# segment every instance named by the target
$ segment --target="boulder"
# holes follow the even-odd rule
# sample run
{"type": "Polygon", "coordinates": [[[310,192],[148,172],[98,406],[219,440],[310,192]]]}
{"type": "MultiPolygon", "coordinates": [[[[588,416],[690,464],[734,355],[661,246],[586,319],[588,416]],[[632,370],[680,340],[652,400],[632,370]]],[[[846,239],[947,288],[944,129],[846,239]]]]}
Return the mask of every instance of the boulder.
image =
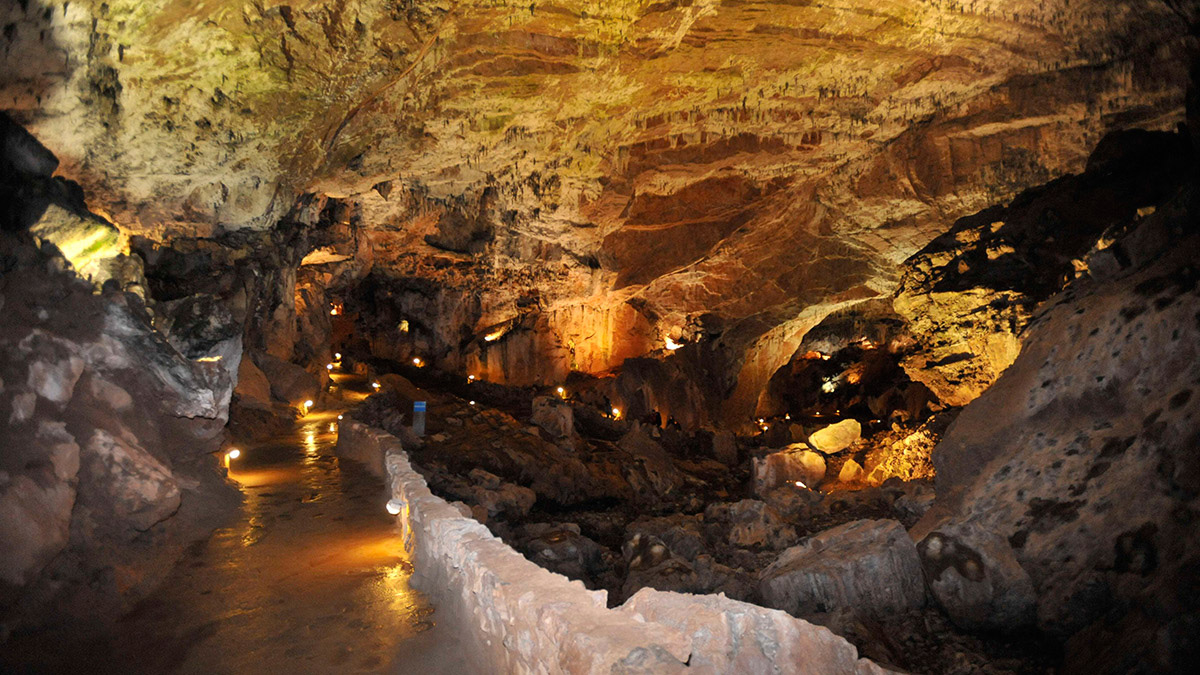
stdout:
{"type": "Polygon", "coordinates": [[[783,610],[798,617],[848,608],[872,618],[880,618],[923,607],[927,599],[921,564],[916,548],[901,524],[893,520],[859,520],[825,531],[783,552],[780,557],[760,574],[759,591],[766,606],[783,610]]]}
{"type": "Polygon", "coordinates": [[[782,486],[794,486],[797,481],[803,483],[803,487],[814,487],[824,479],[826,470],[825,460],[821,455],[808,449],[802,444],[794,444],[784,449],[753,460],[752,467],[756,494],[761,495],[782,486]]]}
{"type": "Polygon", "coordinates": [[[180,486],[168,468],[150,453],[124,434],[119,436],[102,429],[96,429],[84,446],[83,463],[87,470],[89,481],[80,487],[81,501],[94,505],[106,511],[111,509],[120,520],[127,523],[136,531],[144,531],[174,514],[178,510],[181,500],[180,486]]]}
{"type": "Polygon", "coordinates": [[[827,455],[839,452],[847,448],[861,438],[861,425],[856,419],[846,419],[826,427],[808,436],[808,443],[816,450],[827,455]]]}
{"type": "Polygon", "coordinates": [[[1009,543],[997,534],[974,523],[966,523],[947,526],[931,533],[917,545],[931,594],[959,627],[974,631],[984,630],[1006,632],[1023,630],[1033,625],[1035,618],[1036,598],[1030,577],[1019,564],[1009,543]]]}
{"type": "Polygon", "coordinates": [[[715,460],[729,466],[735,466],[738,462],[738,449],[736,437],[731,431],[723,430],[715,433],[713,437],[713,456],[715,460]]]}
{"type": "Polygon", "coordinates": [[[862,466],[853,459],[848,459],[843,465],[838,474],[838,481],[845,483],[852,483],[861,480],[864,474],[862,466]]]}
{"type": "Polygon", "coordinates": [[[581,534],[578,526],[571,523],[555,524],[535,523],[524,526],[515,546],[529,559],[544,568],[571,578],[590,583],[607,568],[603,553],[605,549],[594,541],[581,534]]]}
{"type": "Polygon", "coordinates": [[[254,363],[252,359],[244,358],[239,361],[236,389],[235,393],[242,402],[253,401],[266,404],[271,402],[271,388],[266,376],[254,363]]]}
{"type": "Polygon", "coordinates": [[[705,511],[706,521],[722,522],[728,525],[728,541],[731,546],[740,547],[764,547],[778,550],[796,542],[797,534],[794,527],[785,520],[777,509],[763,501],[747,499],[732,503],[723,503],[711,504],[705,511]]]}
{"type": "Polygon", "coordinates": [[[214,362],[227,372],[235,388],[242,358],[242,326],[218,297],[210,294],[198,294],[158,304],[156,308],[158,327],[167,337],[169,343],[188,359],[214,362]]]}
{"type": "Polygon", "coordinates": [[[638,483],[643,483],[658,496],[664,496],[678,489],[683,482],[683,474],[677,469],[664,447],[650,436],[645,425],[635,424],[631,430],[617,442],[618,447],[632,457],[634,464],[626,469],[626,474],[630,483],[636,487],[638,483]]]}
{"type": "Polygon", "coordinates": [[[251,356],[268,380],[273,397],[292,406],[300,406],[307,400],[316,400],[320,392],[319,382],[316,377],[300,366],[266,353],[256,353],[251,356]]]}
{"type": "MultiPolygon", "coordinates": [[[[690,561],[678,556],[668,554],[665,558],[630,566],[628,574],[621,590],[622,597],[628,598],[643,588],[701,594],[722,593],[727,596],[741,599],[749,597],[753,587],[750,577],[745,573],[716,562],[710,555],[701,555],[690,561]]],[[[636,560],[649,561],[647,557],[640,557],[636,560]]]]}
{"type": "MultiPolygon", "coordinates": [[[[626,532],[627,547],[633,541],[640,542],[643,537],[655,537],[673,553],[691,561],[705,552],[704,521],[702,515],[675,514],[670,516],[639,520],[629,525],[626,532]]],[[[627,556],[627,561],[632,559],[632,556],[627,556]]]]}
{"type": "Polygon", "coordinates": [[[575,426],[573,409],[567,402],[556,396],[538,396],[533,399],[531,422],[542,429],[559,445],[570,450],[576,449],[580,440],[575,430],[575,426]]]}

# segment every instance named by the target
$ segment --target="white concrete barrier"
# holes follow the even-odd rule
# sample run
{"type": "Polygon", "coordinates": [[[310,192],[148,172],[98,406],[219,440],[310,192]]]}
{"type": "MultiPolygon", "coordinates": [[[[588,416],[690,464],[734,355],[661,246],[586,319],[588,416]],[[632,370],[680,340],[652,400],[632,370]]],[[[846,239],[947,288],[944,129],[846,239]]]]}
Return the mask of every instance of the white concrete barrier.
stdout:
{"type": "Polygon", "coordinates": [[[412,469],[398,439],[386,432],[346,419],[339,427],[338,453],[377,467],[381,457],[387,473],[404,544],[414,560],[414,585],[431,596],[440,621],[451,620],[470,642],[463,647],[473,652],[482,672],[511,673],[739,673],[872,674],[889,672],[868,660],[858,658],[855,647],[826,629],[776,611],[714,595],[691,595],[643,589],[620,608],[607,609],[605,591],[589,591],[580,583],[538,567],[498,539],[485,527],[430,491],[423,477],[412,469]]]}

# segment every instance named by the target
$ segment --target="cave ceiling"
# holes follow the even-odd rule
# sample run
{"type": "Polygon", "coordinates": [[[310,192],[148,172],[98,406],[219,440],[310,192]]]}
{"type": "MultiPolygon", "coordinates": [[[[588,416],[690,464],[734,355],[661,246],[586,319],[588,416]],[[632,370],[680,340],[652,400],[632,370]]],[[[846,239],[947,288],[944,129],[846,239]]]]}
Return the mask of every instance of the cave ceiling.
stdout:
{"type": "Polygon", "coordinates": [[[661,346],[664,333],[708,321],[735,350],[738,398],[749,402],[793,352],[805,331],[834,309],[894,291],[898,265],[961,217],[1059,176],[1077,171],[1106,132],[1134,127],[1170,130],[1183,119],[1187,40],[1181,16],[1159,0],[1106,1],[626,0],[540,2],[390,0],[257,1],[125,0],[22,1],[0,11],[5,30],[0,100],[63,161],[59,172],[84,186],[91,206],[128,232],[165,240],[273,227],[305,193],[352,200],[376,242],[376,264],[399,274],[427,274],[429,259],[448,258],[437,280],[481,295],[480,329],[515,316],[520,298],[535,297],[561,339],[596,342],[581,368],[598,371],[661,346]]]}

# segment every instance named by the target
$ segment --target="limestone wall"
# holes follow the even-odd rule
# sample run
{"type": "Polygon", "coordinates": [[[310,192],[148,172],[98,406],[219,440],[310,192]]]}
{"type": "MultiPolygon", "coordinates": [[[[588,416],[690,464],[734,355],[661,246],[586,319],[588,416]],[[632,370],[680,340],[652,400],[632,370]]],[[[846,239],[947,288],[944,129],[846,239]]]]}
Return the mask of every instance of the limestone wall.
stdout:
{"type": "Polygon", "coordinates": [[[542,569],[492,535],[488,529],[430,491],[425,481],[410,465],[399,440],[385,432],[348,419],[340,426],[338,453],[378,468],[378,457],[383,457],[393,498],[402,505],[398,520],[406,549],[413,555],[417,587],[434,596],[440,620],[457,622],[487,669],[503,673],[728,672],[859,674],[888,672],[866,659],[858,659],[856,648],[831,632],[780,612],[714,595],[699,596],[642,589],[621,608],[607,609],[605,591],[588,591],[582,584],[542,569]]]}

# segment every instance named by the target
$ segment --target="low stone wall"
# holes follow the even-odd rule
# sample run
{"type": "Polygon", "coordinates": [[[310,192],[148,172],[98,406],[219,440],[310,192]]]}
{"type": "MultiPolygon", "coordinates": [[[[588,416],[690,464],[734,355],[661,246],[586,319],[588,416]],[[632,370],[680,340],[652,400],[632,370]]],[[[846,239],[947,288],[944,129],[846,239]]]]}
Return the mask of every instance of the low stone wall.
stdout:
{"type": "Polygon", "coordinates": [[[781,612],[729,599],[721,595],[692,595],[643,589],[619,608],[607,609],[605,591],[589,591],[580,583],[538,567],[494,536],[487,528],[431,492],[422,476],[412,469],[397,437],[348,419],[340,426],[338,453],[377,468],[382,457],[394,499],[402,506],[398,519],[405,547],[413,556],[416,587],[432,595],[442,621],[448,619],[463,629],[484,669],[499,673],[710,673],[743,672],[767,673],[874,674],[889,672],[868,660],[858,658],[855,647],[827,630],[781,612]]]}

